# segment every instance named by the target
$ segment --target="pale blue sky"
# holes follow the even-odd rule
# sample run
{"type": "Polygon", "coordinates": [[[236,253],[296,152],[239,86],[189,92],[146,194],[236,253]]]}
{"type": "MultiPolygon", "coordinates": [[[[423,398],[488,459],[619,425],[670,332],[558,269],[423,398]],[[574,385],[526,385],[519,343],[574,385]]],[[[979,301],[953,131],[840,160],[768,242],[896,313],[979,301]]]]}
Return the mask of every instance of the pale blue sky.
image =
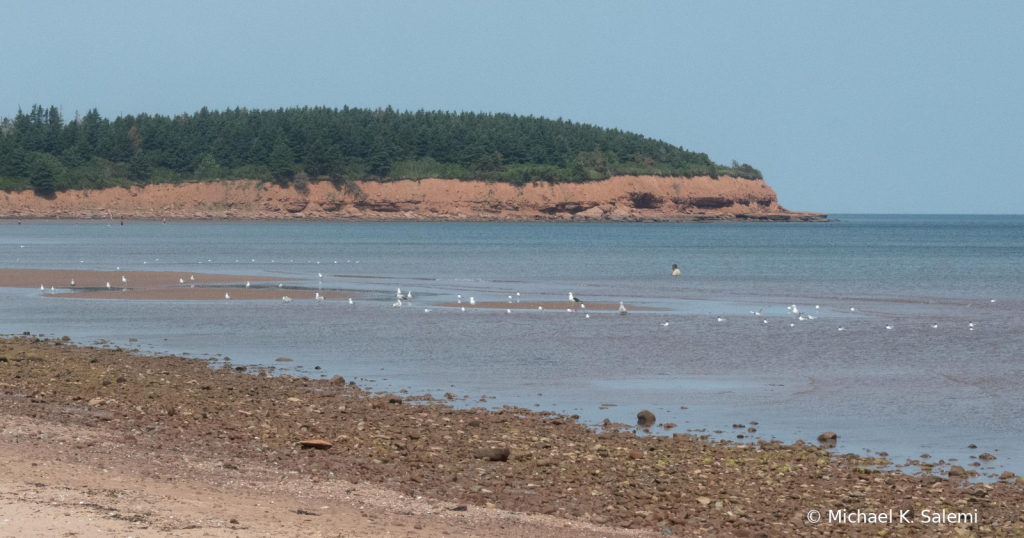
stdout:
{"type": "Polygon", "coordinates": [[[62,106],[66,117],[96,106],[104,116],[143,112],[172,113],[209,108],[314,105],[486,111],[541,115],[630,130],[709,154],[715,162],[744,161],[760,168],[787,208],[830,212],[967,213],[1024,213],[1024,2],[756,2],[424,2],[51,2],[8,0],[0,5],[0,117],[36,103],[62,106]]]}

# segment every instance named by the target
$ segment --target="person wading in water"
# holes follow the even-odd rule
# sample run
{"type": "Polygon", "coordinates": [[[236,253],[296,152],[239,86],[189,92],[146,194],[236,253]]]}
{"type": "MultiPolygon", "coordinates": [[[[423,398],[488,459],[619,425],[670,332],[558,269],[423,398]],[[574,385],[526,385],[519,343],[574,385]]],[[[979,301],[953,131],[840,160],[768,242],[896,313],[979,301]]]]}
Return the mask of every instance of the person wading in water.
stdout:
{"type": "Polygon", "coordinates": [[[673,264],[672,267],[672,276],[680,276],[681,272],[677,265],[678,264],[673,264]]]}

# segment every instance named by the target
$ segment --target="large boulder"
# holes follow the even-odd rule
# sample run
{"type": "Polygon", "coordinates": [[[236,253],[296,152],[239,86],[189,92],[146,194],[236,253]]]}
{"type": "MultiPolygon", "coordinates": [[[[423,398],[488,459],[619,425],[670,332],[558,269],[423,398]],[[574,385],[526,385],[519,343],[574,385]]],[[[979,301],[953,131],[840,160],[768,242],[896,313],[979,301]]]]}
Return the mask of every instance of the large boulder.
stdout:
{"type": "Polygon", "coordinates": [[[648,410],[643,410],[637,414],[637,425],[643,428],[650,427],[654,425],[656,421],[656,418],[654,414],[648,410]]]}

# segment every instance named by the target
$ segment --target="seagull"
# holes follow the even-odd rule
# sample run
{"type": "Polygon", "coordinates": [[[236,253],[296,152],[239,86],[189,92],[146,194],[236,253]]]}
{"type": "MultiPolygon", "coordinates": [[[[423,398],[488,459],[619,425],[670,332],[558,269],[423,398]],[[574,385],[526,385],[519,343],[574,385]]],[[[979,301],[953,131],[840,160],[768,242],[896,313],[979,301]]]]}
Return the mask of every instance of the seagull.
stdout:
{"type": "Polygon", "coordinates": [[[458,296],[457,294],[457,300],[458,304],[461,304],[462,300],[461,302],[462,297],[460,293],[458,296]]]}
{"type": "Polygon", "coordinates": [[[41,291],[45,291],[45,289],[44,285],[41,284],[40,289],[41,291]]]}
{"type": "Polygon", "coordinates": [[[936,329],[939,327],[938,324],[933,324],[932,323],[931,328],[936,329]]]}
{"type": "Polygon", "coordinates": [[[838,331],[844,331],[847,330],[843,327],[840,327],[839,326],[838,331]]]}
{"type": "Polygon", "coordinates": [[[800,321],[804,321],[808,319],[808,318],[802,315],[799,315],[797,319],[800,321]]]}
{"type": "Polygon", "coordinates": [[[512,303],[512,296],[510,295],[508,296],[509,302],[510,303],[512,303]]]}
{"type": "Polygon", "coordinates": [[[184,282],[183,278],[179,278],[179,284],[184,284],[184,282]]]}
{"type": "Polygon", "coordinates": [[[520,293],[518,292],[516,292],[516,301],[518,302],[520,297],[520,293]]]}
{"type": "Polygon", "coordinates": [[[620,315],[624,315],[627,314],[627,310],[622,301],[620,301],[620,305],[618,310],[620,315]]]}
{"type": "Polygon", "coordinates": [[[567,308],[567,312],[571,312],[570,313],[574,311],[570,308],[567,308]]]}
{"type": "Polygon", "coordinates": [[[996,303],[997,301],[996,299],[992,299],[991,298],[990,303],[996,303]]]}
{"type": "Polygon", "coordinates": [[[590,317],[589,313],[585,315],[585,318],[589,319],[590,317]]]}
{"type": "Polygon", "coordinates": [[[392,307],[401,307],[402,305],[401,299],[398,299],[394,304],[393,302],[392,307]]]}
{"type": "Polygon", "coordinates": [[[807,318],[808,320],[812,320],[816,319],[815,316],[812,316],[808,315],[807,318]]]}
{"type": "Polygon", "coordinates": [[[230,297],[228,293],[225,293],[225,300],[230,299],[230,297]]]}
{"type": "Polygon", "coordinates": [[[250,287],[250,283],[248,280],[246,284],[246,289],[249,289],[250,287]]]}
{"type": "Polygon", "coordinates": [[[315,298],[316,300],[321,302],[325,300],[325,297],[321,295],[317,292],[315,298]]]}
{"type": "Polygon", "coordinates": [[[474,297],[470,297],[470,301],[469,299],[470,305],[475,305],[475,299],[474,297]]]}
{"type": "Polygon", "coordinates": [[[850,309],[851,312],[856,312],[856,308],[852,307],[850,309]]]}
{"type": "Polygon", "coordinates": [[[320,279],[324,278],[323,277],[322,273],[318,273],[318,278],[320,279]]]}
{"type": "Polygon", "coordinates": [[[71,279],[71,283],[70,283],[73,288],[75,286],[75,282],[74,279],[71,279]]]}
{"type": "Polygon", "coordinates": [[[511,309],[507,309],[506,313],[509,314],[511,314],[511,312],[512,314],[511,309]]]}
{"type": "Polygon", "coordinates": [[[764,324],[768,324],[768,320],[767,319],[763,319],[762,322],[764,324]]]}
{"type": "Polygon", "coordinates": [[[543,310],[543,306],[538,306],[538,310],[543,310]]]}
{"type": "Polygon", "coordinates": [[[194,275],[191,275],[190,277],[190,281],[194,281],[195,280],[194,275]]]}
{"type": "Polygon", "coordinates": [[[718,322],[722,322],[726,321],[726,318],[720,316],[716,318],[718,322]]]}
{"type": "Polygon", "coordinates": [[[292,300],[291,298],[287,296],[283,296],[282,299],[285,302],[291,302],[292,300]]]}
{"type": "Polygon", "coordinates": [[[127,284],[128,281],[124,275],[122,275],[122,283],[127,284]]]}
{"type": "Polygon", "coordinates": [[[283,284],[279,284],[279,288],[283,288],[283,284]]]}
{"type": "Polygon", "coordinates": [[[761,313],[763,309],[763,306],[762,308],[755,312],[754,311],[750,311],[750,313],[756,316],[760,316],[762,315],[761,313]]]}
{"type": "Polygon", "coordinates": [[[433,310],[431,309],[426,309],[425,307],[424,311],[425,313],[429,313],[433,310]]]}
{"type": "Polygon", "coordinates": [[[465,312],[465,307],[463,307],[465,306],[461,307],[461,311],[464,312],[465,312]]]}
{"type": "Polygon", "coordinates": [[[55,289],[52,285],[50,289],[50,290],[52,294],[55,293],[55,289]]]}
{"type": "Polygon", "coordinates": [[[665,327],[669,326],[669,322],[667,321],[664,322],[660,325],[664,327],[665,327]]]}
{"type": "Polygon", "coordinates": [[[411,301],[412,295],[411,291],[408,291],[406,295],[406,299],[411,301]]]}
{"type": "Polygon", "coordinates": [[[795,323],[792,323],[791,321],[790,326],[791,327],[795,327],[795,323]]]}
{"type": "Polygon", "coordinates": [[[815,309],[818,310],[820,310],[820,305],[815,305],[815,309]]]}
{"type": "Polygon", "coordinates": [[[106,282],[106,288],[111,288],[111,286],[109,282],[106,282]]]}
{"type": "Polygon", "coordinates": [[[350,305],[354,304],[353,299],[350,297],[348,300],[348,302],[350,305]]]}
{"type": "Polygon", "coordinates": [[[586,309],[585,304],[581,303],[580,302],[580,308],[582,309],[586,309]]]}
{"type": "Polygon", "coordinates": [[[975,323],[973,322],[971,322],[967,325],[971,328],[973,328],[975,325],[975,323]]]}
{"type": "Polygon", "coordinates": [[[574,296],[572,292],[570,292],[569,295],[569,300],[572,302],[580,303],[580,299],[579,298],[574,296]]]}
{"type": "Polygon", "coordinates": [[[889,324],[888,324],[884,327],[888,330],[892,330],[894,327],[893,325],[889,324]]]}

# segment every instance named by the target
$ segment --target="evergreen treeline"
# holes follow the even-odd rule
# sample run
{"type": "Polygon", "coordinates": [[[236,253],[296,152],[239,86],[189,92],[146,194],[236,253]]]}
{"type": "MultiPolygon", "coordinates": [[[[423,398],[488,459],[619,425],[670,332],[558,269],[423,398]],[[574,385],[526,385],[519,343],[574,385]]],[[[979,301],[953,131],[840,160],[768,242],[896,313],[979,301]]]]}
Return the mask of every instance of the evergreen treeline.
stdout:
{"type": "Polygon", "coordinates": [[[297,184],[300,188],[311,179],[349,180],[372,179],[392,180],[429,178],[476,179],[522,184],[532,182],[577,182],[603,179],[614,175],[709,176],[730,175],[759,180],[761,173],[749,165],[717,166],[708,156],[629,132],[560,120],[505,114],[430,112],[395,112],[391,107],[376,110],[352,108],[296,108],[252,111],[242,108],[168,116],[143,114],[106,119],[95,109],[66,122],[58,108],[37,106],[0,122],[0,188],[6,191],[32,189],[41,194],[70,189],[92,189],[139,184],[242,178],[297,184]]]}

